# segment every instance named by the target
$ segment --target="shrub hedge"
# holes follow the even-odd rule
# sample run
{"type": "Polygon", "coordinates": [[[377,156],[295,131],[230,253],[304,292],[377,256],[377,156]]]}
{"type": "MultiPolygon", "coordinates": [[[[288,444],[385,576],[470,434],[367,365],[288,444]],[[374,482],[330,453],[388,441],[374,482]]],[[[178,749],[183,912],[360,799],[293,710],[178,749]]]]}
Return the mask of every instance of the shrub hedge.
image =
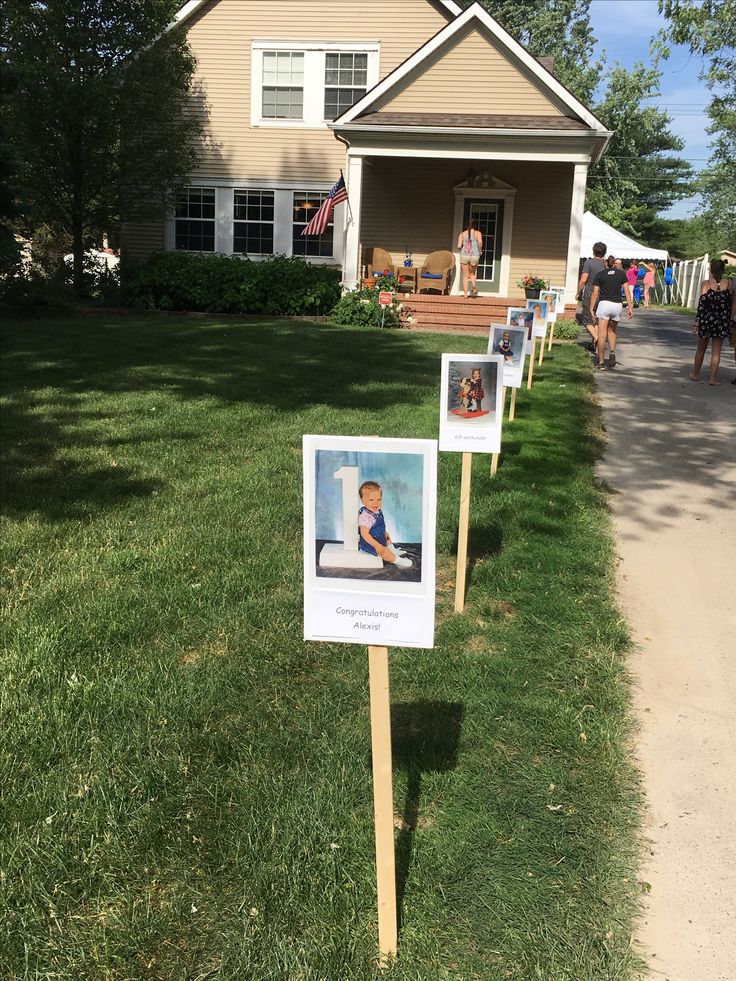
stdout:
{"type": "Polygon", "coordinates": [[[562,340],[576,340],[580,332],[580,326],[576,320],[568,319],[558,319],[555,324],[554,330],[555,334],[555,339],[562,340]]]}
{"type": "Polygon", "coordinates": [[[152,309],[267,315],[327,315],[340,298],[340,272],[337,268],[311,264],[301,257],[278,256],[259,262],[233,256],[201,254],[171,251],[154,255],[143,264],[126,267],[123,272],[123,299],[127,305],[152,309]]]}

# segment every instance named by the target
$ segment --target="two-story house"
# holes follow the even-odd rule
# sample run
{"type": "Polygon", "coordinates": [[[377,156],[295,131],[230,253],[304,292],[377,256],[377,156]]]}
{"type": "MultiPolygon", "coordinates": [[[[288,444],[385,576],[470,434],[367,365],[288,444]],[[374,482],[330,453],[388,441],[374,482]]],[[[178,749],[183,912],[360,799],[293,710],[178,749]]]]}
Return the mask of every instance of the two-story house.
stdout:
{"type": "Polygon", "coordinates": [[[399,263],[408,250],[416,263],[433,250],[454,249],[458,234],[472,215],[485,235],[485,248],[478,274],[480,291],[499,298],[519,296],[516,280],[530,271],[567,286],[567,303],[574,301],[587,170],[603,153],[611,134],[604,125],[477,3],[463,11],[453,0],[405,0],[399,5],[385,0],[190,0],[179,10],[175,26],[186,31],[198,65],[194,109],[204,114],[208,141],[188,188],[171,218],[127,227],[123,247],[138,257],[160,249],[182,249],[261,257],[276,253],[308,256],[311,261],[341,265],[346,288],[359,283],[365,250],[380,245],[399,263]],[[324,235],[304,237],[301,231],[343,170],[350,200],[336,207],[324,235]]]}

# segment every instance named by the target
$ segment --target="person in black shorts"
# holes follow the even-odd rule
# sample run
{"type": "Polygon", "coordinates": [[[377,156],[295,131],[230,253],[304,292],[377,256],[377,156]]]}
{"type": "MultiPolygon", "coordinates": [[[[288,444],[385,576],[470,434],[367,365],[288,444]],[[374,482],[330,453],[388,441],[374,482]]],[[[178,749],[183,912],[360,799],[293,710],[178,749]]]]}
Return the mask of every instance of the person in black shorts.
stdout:
{"type": "Polygon", "coordinates": [[[593,288],[593,281],[598,273],[605,268],[604,258],[606,251],[606,243],[598,242],[593,245],[593,257],[586,260],[582,269],[578,285],[578,299],[582,300],[582,312],[581,317],[582,323],[588,332],[591,340],[587,348],[591,353],[595,353],[598,334],[596,321],[591,313],[590,304],[593,288]]]}
{"type": "Polygon", "coordinates": [[[598,331],[597,348],[598,358],[597,369],[605,368],[605,346],[608,339],[610,353],[609,360],[609,368],[614,368],[616,364],[615,350],[616,346],[616,331],[622,310],[622,300],[621,291],[623,286],[626,299],[629,319],[633,318],[633,302],[626,274],[622,269],[614,267],[615,260],[613,256],[609,256],[606,262],[606,268],[595,277],[590,306],[591,316],[598,316],[598,331]]]}

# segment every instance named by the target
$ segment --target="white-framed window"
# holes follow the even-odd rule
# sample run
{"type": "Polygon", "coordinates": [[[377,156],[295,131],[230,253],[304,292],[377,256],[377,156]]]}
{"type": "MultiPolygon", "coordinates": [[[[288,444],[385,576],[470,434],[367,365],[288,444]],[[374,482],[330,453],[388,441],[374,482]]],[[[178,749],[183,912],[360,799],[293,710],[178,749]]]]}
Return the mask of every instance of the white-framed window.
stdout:
{"type": "Polygon", "coordinates": [[[341,114],[378,82],[380,53],[379,41],[328,42],[271,40],[252,41],[251,96],[251,124],[255,126],[326,128],[327,122],[341,114]]]}
{"type": "Polygon", "coordinates": [[[299,191],[293,191],[292,254],[308,257],[324,257],[331,258],[334,254],[334,227],[333,222],[334,210],[324,231],[321,235],[310,235],[304,236],[302,232],[307,223],[313,218],[322,202],[327,198],[329,192],[299,191]]]}
{"type": "Polygon", "coordinates": [[[264,51],[262,58],[262,119],[302,119],[304,104],[304,51],[264,51]]]}
{"type": "Polygon", "coordinates": [[[302,236],[302,230],[328,195],[331,182],[306,179],[295,186],[288,180],[254,179],[246,177],[226,178],[209,176],[202,179],[202,186],[194,185],[186,189],[166,223],[165,246],[167,250],[182,249],[245,257],[257,261],[273,255],[299,255],[318,265],[341,264],[343,255],[343,225],[346,205],[342,203],[336,206],[322,236],[302,236]]]}
{"type": "Polygon", "coordinates": [[[333,120],[339,116],[365,95],[367,82],[368,56],[367,52],[327,52],[325,56],[325,86],[324,119],[333,120]]]}
{"type": "Polygon", "coordinates": [[[175,210],[175,249],[180,250],[207,252],[215,252],[215,187],[187,187],[182,191],[177,200],[175,210]]]}
{"type": "Polygon", "coordinates": [[[274,220],[275,198],[273,190],[255,189],[235,189],[233,193],[233,254],[271,255],[274,251],[274,220]]]}

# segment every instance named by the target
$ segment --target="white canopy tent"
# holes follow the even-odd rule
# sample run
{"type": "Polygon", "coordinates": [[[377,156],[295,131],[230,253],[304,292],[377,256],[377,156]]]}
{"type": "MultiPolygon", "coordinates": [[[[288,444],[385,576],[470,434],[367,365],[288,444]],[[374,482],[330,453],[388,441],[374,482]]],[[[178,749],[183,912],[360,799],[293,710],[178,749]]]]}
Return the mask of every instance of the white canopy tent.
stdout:
{"type": "Polygon", "coordinates": [[[669,256],[666,250],[652,248],[637,242],[619,232],[589,211],[585,211],[583,219],[580,253],[582,258],[587,258],[593,255],[593,245],[600,241],[606,244],[607,250],[606,254],[623,259],[654,259],[667,263],[669,256]]]}

